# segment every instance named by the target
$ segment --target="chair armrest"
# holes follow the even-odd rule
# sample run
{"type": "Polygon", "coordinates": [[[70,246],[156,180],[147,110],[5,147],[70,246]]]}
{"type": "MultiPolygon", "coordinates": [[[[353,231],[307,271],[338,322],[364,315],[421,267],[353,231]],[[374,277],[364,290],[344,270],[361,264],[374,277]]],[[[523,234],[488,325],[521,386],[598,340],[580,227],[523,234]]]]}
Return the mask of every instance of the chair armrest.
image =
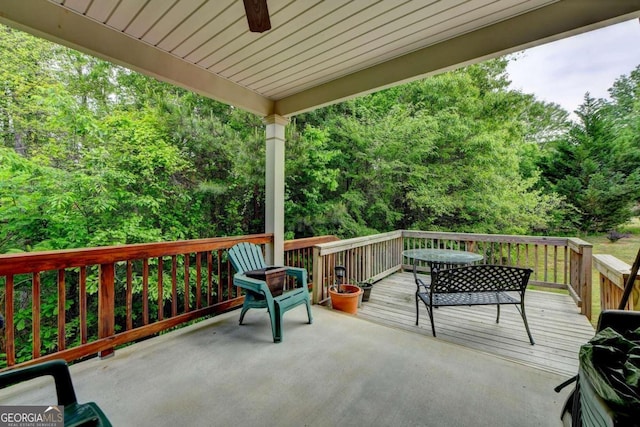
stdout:
{"type": "Polygon", "coordinates": [[[288,276],[292,276],[296,278],[296,287],[303,287],[307,286],[308,282],[308,277],[306,268],[293,267],[285,266],[287,268],[286,273],[288,276]]]}
{"type": "Polygon", "coordinates": [[[48,375],[53,376],[55,384],[58,402],[59,405],[68,406],[77,403],[77,401],[67,363],[63,360],[53,360],[26,367],[4,372],[0,374],[0,388],[4,388],[15,384],[48,375]]]}
{"type": "Polygon", "coordinates": [[[242,273],[236,273],[233,278],[234,285],[253,292],[256,293],[265,295],[270,293],[269,289],[265,281],[257,279],[251,278],[242,273]]]}

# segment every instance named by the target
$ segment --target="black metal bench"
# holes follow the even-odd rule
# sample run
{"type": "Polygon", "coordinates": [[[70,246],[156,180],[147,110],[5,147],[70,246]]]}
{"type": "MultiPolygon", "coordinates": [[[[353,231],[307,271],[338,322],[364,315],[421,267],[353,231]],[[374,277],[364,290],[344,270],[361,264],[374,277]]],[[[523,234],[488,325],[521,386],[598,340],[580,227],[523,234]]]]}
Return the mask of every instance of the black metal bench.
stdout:
{"type": "Polygon", "coordinates": [[[530,332],[525,313],[524,297],[529,278],[532,272],[532,269],[497,265],[471,265],[461,267],[439,270],[435,267],[431,273],[431,284],[425,284],[420,278],[416,278],[416,325],[418,325],[420,299],[425,304],[431,323],[433,336],[436,337],[433,307],[452,306],[497,305],[497,314],[496,323],[500,322],[500,305],[508,304],[515,305],[521,315],[530,341],[533,346],[534,341],[530,332]]]}

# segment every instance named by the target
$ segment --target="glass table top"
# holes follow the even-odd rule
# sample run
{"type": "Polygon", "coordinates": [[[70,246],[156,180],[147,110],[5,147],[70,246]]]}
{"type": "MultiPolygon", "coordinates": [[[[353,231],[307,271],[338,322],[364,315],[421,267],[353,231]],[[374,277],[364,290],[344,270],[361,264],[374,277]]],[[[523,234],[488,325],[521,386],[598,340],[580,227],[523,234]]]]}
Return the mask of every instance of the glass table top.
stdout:
{"type": "Polygon", "coordinates": [[[441,249],[412,249],[410,250],[406,250],[402,252],[403,256],[410,258],[414,260],[446,264],[469,264],[483,259],[483,256],[479,254],[465,251],[441,249]]]}

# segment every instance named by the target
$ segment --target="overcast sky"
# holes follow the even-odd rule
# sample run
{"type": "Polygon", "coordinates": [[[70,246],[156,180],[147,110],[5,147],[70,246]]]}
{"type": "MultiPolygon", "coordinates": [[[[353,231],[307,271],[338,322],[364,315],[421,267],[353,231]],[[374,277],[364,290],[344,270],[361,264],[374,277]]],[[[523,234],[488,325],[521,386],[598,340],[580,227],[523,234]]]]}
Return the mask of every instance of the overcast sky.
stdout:
{"type": "Polygon", "coordinates": [[[586,91],[594,98],[608,98],[608,90],[616,79],[623,74],[627,75],[640,64],[640,24],[638,19],[626,22],[529,49],[517,55],[518,60],[510,63],[507,70],[512,81],[512,88],[535,94],[537,99],[558,103],[569,112],[573,112],[582,102],[586,91]]]}

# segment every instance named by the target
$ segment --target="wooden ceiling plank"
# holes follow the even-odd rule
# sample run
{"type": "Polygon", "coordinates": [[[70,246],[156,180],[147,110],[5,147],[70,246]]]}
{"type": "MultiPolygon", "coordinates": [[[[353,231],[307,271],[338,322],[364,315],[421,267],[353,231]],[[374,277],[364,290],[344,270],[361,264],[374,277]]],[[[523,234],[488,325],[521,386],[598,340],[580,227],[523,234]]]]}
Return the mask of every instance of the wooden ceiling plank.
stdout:
{"type": "Polygon", "coordinates": [[[118,5],[109,18],[106,24],[115,29],[122,31],[126,28],[143,7],[144,7],[148,0],[127,0],[119,3],[118,5]]]}
{"type": "Polygon", "coordinates": [[[154,0],[148,3],[145,6],[136,17],[128,26],[125,30],[125,32],[135,38],[140,39],[159,19],[175,4],[177,0],[154,0]]]}
{"type": "Polygon", "coordinates": [[[235,55],[216,64],[214,69],[219,69],[221,75],[237,78],[243,78],[243,72],[251,72],[255,66],[270,59],[277,61],[282,58],[288,57],[286,52],[297,45],[305,44],[319,33],[343,21],[353,20],[356,15],[374,3],[370,0],[360,0],[347,3],[331,3],[332,8],[323,10],[323,16],[319,17],[311,14],[311,21],[296,29],[295,32],[287,31],[284,35],[278,34],[279,40],[268,39],[271,45],[259,44],[251,45],[239,59],[235,55]]]}
{"type": "Polygon", "coordinates": [[[341,6],[342,2],[324,2],[320,0],[305,0],[299,4],[296,0],[296,8],[289,7],[273,15],[272,21],[272,29],[256,40],[248,32],[242,35],[235,41],[243,47],[239,49],[234,45],[228,44],[217,50],[210,62],[206,59],[199,62],[200,65],[223,76],[222,70],[258,52],[264,51],[273,52],[272,46],[283,38],[289,38],[290,43],[299,37],[298,32],[311,24],[323,14],[328,13],[327,8],[331,10],[341,6]],[[325,10],[317,6],[324,6],[325,10]]]}
{"type": "Polygon", "coordinates": [[[170,34],[191,15],[208,0],[180,0],[165,14],[160,19],[142,38],[144,41],[153,45],[157,45],[162,40],[170,34]]]}
{"type": "Polygon", "coordinates": [[[91,3],[91,0],[65,0],[64,2],[64,6],[77,12],[81,14],[85,14],[88,8],[91,3]]]}
{"type": "MultiPolygon", "coordinates": [[[[438,35],[447,28],[451,29],[447,38],[461,35],[473,29],[483,27],[518,15],[540,6],[540,2],[524,1],[504,10],[504,5],[488,0],[474,4],[475,8],[463,13],[459,7],[449,9],[412,23],[402,22],[397,31],[385,33],[382,28],[372,32],[369,40],[361,38],[345,44],[343,52],[328,52],[324,55],[318,55],[313,61],[315,66],[303,71],[294,68],[289,71],[289,77],[283,79],[270,87],[252,86],[256,91],[278,99],[350,73],[358,69],[365,68],[430,45],[434,35],[438,35]],[[423,26],[427,27],[420,31],[423,26]]],[[[446,37],[442,36],[440,41],[446,37]]]]}
{"type": "MultiPolygon", "coordinates": [[[[259,39],[266,36],[269,32],[261,33],[250,32],[247,23],[244,7],[242,2],[239,1],[241,8],[238,14],[238,18],[222,32],[217,33],[214,37],[211,37],[204,43],[183,58],[190,62],[195,63],[204,68],[208,68],[208,64],[204,64],[200,61],[216,59],[218,50],[223,49],[226,45],[231,45],[240,50],[245,44],[254,42],[259,39]]],[[[288,0],[274,0],[269,3],[269,9],[271,16],[271,22],[273,28],[283,22],[279,19],[280,11],[293,3],[288,3],[288,0]]],[[[296,6],[298,6],[298,0],[296,0],[296,6]]]]}
{"type": "Polygon", "coordinates": [[[440,43],[365,69],[276,101],[275,113],[287,117],[385,88],[414,80],[472,63],[477,62],[616,23],[640,17],[640,0],[630,0],[611,2],[585,2],[581,0],[563,0],[558,2],[440,43]]]}
{"type": "Polygon", "coordinates": [[[100,0],[93,2],[86,13],[86,15],[99,22],[105,23],[116,7],[120,0],[100,0]]]}
{"type": "Polygon", "coordinates": [[[438,23],[427,30],[423,30],[385,44],[381,44],[372,50],[353,50],[350,58],[336,58],[331,67],[327,61],[327,67],[321,72],[316,71],[316,75],[323,75],[322,79],[314,78],[307,79],[299,76],[286,90],[263,91],[265,95],[278,99],[340,77],[414,51],[492,24],[500,20],[512,18],[540,7],[540,5],[526,1],[515,5],[508,9],[500,9],[493,3],[482,9],[482,15],[477,13],[461,15],[438,23]]]}
{"type": "MultiPolygon", "coordinates": [[[[253,74],[242,80],[245,85],[252,87],[257,87],[264,84],[265,79],[270,80],[280,73],[293,69],[308,60],[312,60],[317,56],[325,52],[339,51],[344,44],[355,38],[366,38],[366,29],[370,27],[378,28],[386,26],[389,22],[399,19],[404,16],[411,15],[421,10],[423,5],[419,2],[408,2],[388,9],[391,3],[387,3],[376,5],[372,8],[374,13],[363,16],[353,22],[347,22],[345,26],[340,26],[341,31],[330,30],[319,34],[306,45],[298,45],[293,49],[287,51],[288,58],[277,61],[270,60],[257,65],[253,74]]],[[[466,0],[455,0],[460,2],[466,0]]]]}
{"type": "MultiPolygon", "coordinates": [[[[322,45],[323,51],[306,52],[301,56],[298,64],[289,66],[285,71],[286,75],[278,76],[279,80],[266,85],[261,83],[247,85],[258,90],[267,92],[290,82],[321,77],[324,70],[342,60],[347,60],[351,62],[358,57],[358,52],[370,50],[372,45],[384,44],[399,38],[404,34],[415,32],[415,28],[419,28],[430,23],[437,22],[455,17],[455,12],[462,6],[466,7],[470,4],[462,0],[458,0],[454,3],[436,3],[427,8],[422,8],[411,13],[399,16],[394,20],[390,20],[382,25],[378,25],[369,32],[352,37],[353,32],[348,32],[344,36],[332,41],[337,46],[327,49],[322,45]]],[[[474,0],[473,5],[477,7],[496,2],[492,0],[474,0]]]]}
{"type": "MultiPolygon", "coordinates": [[[[231,0],[231,2],[223,8],[213,10],[208,3],[203,10],[199,10],[198,13],[190,17],[174,34],[179,34],[182,38],[176,46],[171,49],[171,52],[180,57],[184,58],[210,39],[215,35],[225,30],[231,25],[244,17],[244,11],[243,2],[236,0],[231,0]]],[[[164,48],[165,40],[159,46],[164,48]]]]}

